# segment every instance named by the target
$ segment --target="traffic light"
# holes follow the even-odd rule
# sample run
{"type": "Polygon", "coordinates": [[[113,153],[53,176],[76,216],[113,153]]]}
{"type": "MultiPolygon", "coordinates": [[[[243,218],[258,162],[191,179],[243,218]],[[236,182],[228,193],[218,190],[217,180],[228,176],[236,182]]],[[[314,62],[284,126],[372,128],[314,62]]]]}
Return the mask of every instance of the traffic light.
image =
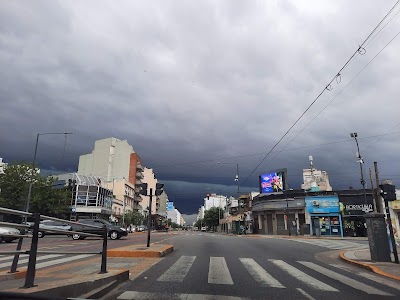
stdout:
{"type": "Polygon", "coordinates": [[[147,195],[148,184],[147,183],[144,183],[136,185],[142,189],[139,192],[140,195],[148,196],[147,195]]]}
{"type": "Polygon", "coordinates": [[[380,194],[385,200],[386,201],[392,201],[396,200],[396,193],[395,186],[390,184],[381,184],[383,185],[379,185],[380,189],[380,194]]]}
{"type": "Polygon", "coordinates": [[[156,183],[156,189],[155,194],[156,196],[160,196],[163,192],[163,188],[164,184],[158,183],[156,183]]]}

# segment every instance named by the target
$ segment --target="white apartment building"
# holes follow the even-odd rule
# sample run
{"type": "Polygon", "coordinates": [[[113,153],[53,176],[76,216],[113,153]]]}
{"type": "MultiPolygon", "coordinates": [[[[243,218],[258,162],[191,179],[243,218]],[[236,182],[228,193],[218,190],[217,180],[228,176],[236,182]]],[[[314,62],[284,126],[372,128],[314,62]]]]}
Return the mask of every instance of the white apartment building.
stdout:
{"type": "Polygon", "coordinates": [[[107,183],[109,189],[113,191],[112,216],[114,222],[120,221],[124,214],[134,210],[139,211],[139,202],[135,196],[135,186],[125,179],[115,179],[111,182],[107,183]]]}
{"type": "Polygon", "coordinates": [[[209,196],[204,198],[204,209],[207,210],[208,210],[213,207],[218,207],[222,209],[225,208],[225,207],[227,203],[227,197],[222,195],[210,194],[209,196]]]}
{"type": "MultiPolygon", "coordinates": [[[[147,194],[151,193],[149,192],[151,187],[153,191],[153,195],[155,194],[156,186],[157,182],[158,182],[153,171],[153,169],[149,168],[145,168],[144,167],[142,183],[143,182],[148,184],[148,189],[147,194]]],[[[150,196],[147,196],[141,195],[142,200],[141,203],[143,213],[146,217],[148,214],[150,202],[150,196]]],[[[157,197],[153,196],[152,201],[151,214],[153,215],[157,213],[157,197]]]]}
{"type": "Polygon", "coordinates": [[[171,219],[172,222],[177,224],[180,225],[184,225],[182,224],[181,223],[181,214],[178,209],[174,208],[173,210],[169,210],[167,214],[168,214],[167,218],[170,219],[171,219]]]}
{"type": "Polygon", "coordinates": [[[0,157],[0,174],[4,174],[4,169],[8,164],[4,162],[3,163],[3,158],[0,157]]]}
{"type": "Polygon", "coordinates": [[[205,207],[203,206],[201,206],[198,211],[197,220],[199,220],[204,219],[205,213],[205,207]]]}
{"type": "MultiPolygon", "coordinates": [[[[78,174],[89,176],[98,176],[104,178],[109,184],[116,180],[123,180],[128,182],[135,187],[135,185],[142,183],[141,179],[143,178],[143,168],[141,164],[141,160],[137,153],[134,151],[132,146],[128,144],[127,140],[121,140],[112,137],[95,141],[95,146],[92,153],[81,155],[79,159],[78,174]]],[[[136,189],[134,208],[142,200],[141,196],[137,194],[138,189],[136,189]]],[[[121,187],[125,188],[123,183],[121,187]]]]}
{"type": "Polygon", "coordinates": [[[329,179],[327,172],[325,171],[318,170],[314,168],[309,168],[311,169],[303,169],[303,183],[300,187],[304,190],[319,191],[332,191],[332,187],[330,186],[329,179]]]}

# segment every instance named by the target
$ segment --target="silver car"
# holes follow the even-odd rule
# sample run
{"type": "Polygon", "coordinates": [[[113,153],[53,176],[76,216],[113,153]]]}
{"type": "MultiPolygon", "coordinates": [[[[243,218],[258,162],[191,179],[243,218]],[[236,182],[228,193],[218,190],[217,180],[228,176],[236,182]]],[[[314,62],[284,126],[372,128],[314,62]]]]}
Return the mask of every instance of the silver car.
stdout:
{"type": "Polygon", "coordinates": [[[17,237],[9,237],[6,235],[19,235],[21,234],[19,230],[14,228],[6,227],[0,227],[0,244],[3,240],[7,243],[10,243],[15,240],[19,238],[17,237]]]}
{"type": "Polygon", "coordinates": [[[38,238],[42,238],[46,235],[68,235],[68,233],[60,233],[48,231],[45,230],[53,230],[51,229],[60,230],[71,231],[72,227],[69,225],[65,223],[58,221],[46,220],[44,220],[40,222],[39,227],[38,238]]]}

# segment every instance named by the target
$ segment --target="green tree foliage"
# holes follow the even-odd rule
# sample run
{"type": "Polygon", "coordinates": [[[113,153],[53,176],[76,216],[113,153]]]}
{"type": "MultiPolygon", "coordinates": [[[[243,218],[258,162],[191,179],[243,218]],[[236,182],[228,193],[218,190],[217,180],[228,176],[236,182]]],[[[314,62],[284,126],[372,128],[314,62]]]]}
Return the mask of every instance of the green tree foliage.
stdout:
{"type": "Polygon", "coordinates": [[[204,219],[204,223],[210,228],[213,228],[215,231],[215,229],[219,224],[219,219],[220,209],[217,207],[213,207],[208,210],[205,211],[204,219]]]}
{"type": "Polygon", "coordinates": [[[142,214],[137,211],[130,211],[126,213],[124,219],[126,224],[129,225],[141,225],[143,221],[144,217],[142,214]]]}
{"type": "Polygon", "coordinates": [[[18,163],[14,162],[6,167],[3,174],[0,175],[0,206],[12,209],[21,210],[25,210],[25,206],[30,180],[33,184],[29,212],[39,212],[40,214],[61,217],[65,217],[68,212],[71,199],[71,192],[66,190],[65,188],[53,188],[56,179],[51,177],[46,178],[37,173],[33,166],[24,162],[18,163]]]}
{"type": "Polygon", "coordinates": [[[196,221],[195,226],[196,227],[201,228],[202,224],[205,224],[203,219],[200,219],[196,221]]]}

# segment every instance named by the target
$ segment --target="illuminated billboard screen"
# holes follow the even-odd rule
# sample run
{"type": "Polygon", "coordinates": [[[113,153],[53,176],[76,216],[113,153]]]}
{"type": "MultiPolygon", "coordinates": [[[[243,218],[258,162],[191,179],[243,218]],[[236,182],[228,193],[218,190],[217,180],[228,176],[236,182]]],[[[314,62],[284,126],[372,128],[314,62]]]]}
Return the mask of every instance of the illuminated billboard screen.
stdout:
{"type": "Polygon", "coordinates": [[[283,192],[285,189],[285,172],[283,171],[275,171],[277,172],[272,172],[260,175],[260,193],[268,193],[283,192]]]}

